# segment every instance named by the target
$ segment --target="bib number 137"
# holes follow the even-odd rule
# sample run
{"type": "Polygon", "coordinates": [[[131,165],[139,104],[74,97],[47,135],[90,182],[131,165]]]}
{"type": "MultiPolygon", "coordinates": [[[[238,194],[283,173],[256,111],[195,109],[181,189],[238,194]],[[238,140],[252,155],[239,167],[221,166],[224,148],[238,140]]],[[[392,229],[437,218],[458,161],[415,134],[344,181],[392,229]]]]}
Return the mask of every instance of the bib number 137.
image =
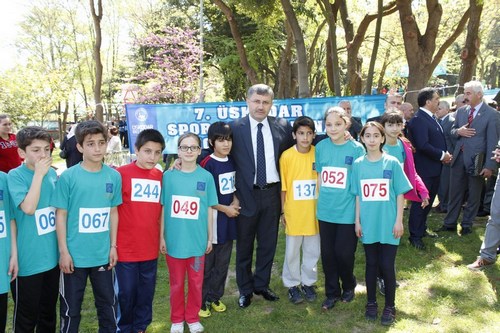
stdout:
{"type": "Polygon", "coordinates": [[[363,201],[389,201],[389,179],[366,179],[361,181],[361,196],[363,201]]]}

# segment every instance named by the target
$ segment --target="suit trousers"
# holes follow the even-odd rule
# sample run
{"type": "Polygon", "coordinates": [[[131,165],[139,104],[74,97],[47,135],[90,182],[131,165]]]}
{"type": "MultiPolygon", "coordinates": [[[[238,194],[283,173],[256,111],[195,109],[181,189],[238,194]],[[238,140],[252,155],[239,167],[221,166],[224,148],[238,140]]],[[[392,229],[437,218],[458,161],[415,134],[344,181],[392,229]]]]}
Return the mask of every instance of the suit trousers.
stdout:
{"type": "Polygon", "coordinates": [[[320,255],[320,238],[319,233],[315,235],[305,236],[286,236],[286,246],[282,277],[284,286],[288,288],[300,285],[313,286],[317,280],[317,265],[320,255]],[[302,250],[302,257],[301,254],[301,248],[302,250]],[[302,258],[302,265],[301,262],[301,256],[302,258]]]}
{"type": "Polygon", "coordinates": [[[134,262],[118,262],[115,269],[118,288],[119,311],[118,320],[118,325],[120,332],[127,333],[134,333],[140,331],[146,331],[147,326],[152,322],[152,306],[156,284],[157,268],[157,259],[134,262]]]}
{"type": "Polygon", "coordinates": [[[269,287],[271,272],[277,244],[278,228],[280,209],[281,205],[280,192],[280,185],[278,184],[266,190],[254,189],[252,194],[256,203],[257,209],[253,216],[245,216],[240,214],[237,219],[236,269],[236,277],[240,295],[248,295],[255,291],[259,291],[264,290],[269,287]],[[257,242],[255,271],[252,275],[252,263],[255,239],[257,242]]]}
{"type": "Polygon", "coordinates": [[[4,333],[6,328],[7,315],[8,303],[8,292],[6,293],[0,294],[0,333],[4,333]]]}
{"type": "Polygon", "coordinates": [[[468,189],[468,193],[467,202],[463,212],[462,227],[471,227],[478,211],[480,203],[481,192],[484,182],[484,178],[480,176],[470,176],[465,168],[463,157],[463,153],[460,152],[456,158],[455,164],[451,167],[450,190],[450,197],[447,214],[444,220],[444,226],[451,228],[456,227],[461,210],[464,196],[467,189],[468,189]]]}
{"type": "Polygon", "coordinates": [[[440,176],[436,177],[421,177],[423,181],[429,192],[429,205],[424,208],[421,207],[421,202],[413,201],[410,208],[409,221],[409,225],[410,239],[415,240],[421,239],[424,235],[427,228],[427,217],[432,207],[435,198],[439,188],[440,182],[440,176]]]}
{"type": "Polygon", "coordinates": [[[78,333],[81,319],[81,308],[88,278],[90,278],[94,297],[94,301],[97,311],[99,329],[94,331],[100,333],[113,333],[117,331],[117,309],[118,301],[115,293],[114,286],[115,275],[113,270],[107,270],[108,265],[87,268],[74,268],[74,272],[70,274],[60,273],[60,301],[61,333],[78,333]]]}
{"type": "Polygon", "coordinates": [[[441,208],[441,210],[447,210],[448,208],[449,195],[450,179],[450,173],[451,169],[449,165],[443,165],[441,173],[439,186],[438,193],[439,204],[441,208]]]}
{"type": "Polygon", "coordinates": [[[211,252],[205,255],[205,261],[204,276],[202,294],[202,302],[205,303],[218,301],[224,294],[225,285],[229,267],[233,245],[233,240],[229,240],[222,244],[213,244],[213,248],[211,252]]]}
{"type": "Polygon", "coordinates": [[[56,308],[59,285],[59,265],[50,270],[29,276],[19,276],[11,284],[11,290],[15,302],[13,331],[24,333],[38,332],[43,333],[54,333],[56,329],[57,318],[56,313],[56,308]]]}
{"type": "Polygon", "coordinates": [[[490,216],[486,228],[484,239],[482,245],[481,244],[480,256],[485,259],[489,261],[495,261],[497,254],[497,250],[500,244],[500,182],[498,178],[497,179],[495,189],[491,205],[490,216]]]}

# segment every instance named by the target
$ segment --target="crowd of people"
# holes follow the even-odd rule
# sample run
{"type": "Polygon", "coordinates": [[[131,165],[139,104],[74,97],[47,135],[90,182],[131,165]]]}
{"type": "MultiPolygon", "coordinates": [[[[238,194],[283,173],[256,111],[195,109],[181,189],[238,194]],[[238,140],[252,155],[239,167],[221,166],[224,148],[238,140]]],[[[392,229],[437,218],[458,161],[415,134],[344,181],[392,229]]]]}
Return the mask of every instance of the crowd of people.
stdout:
{"type": "MultiPolygon", "coordinates": [[[[398,246],[405,232],[403,222],[405,199],[409,202],[409,242],[417,251],[425,248],[424,237],[437,237],[427,226],[427,218],[435,197],[439,197],[439,212],[447,212],[439,232],[457,232],[458,217],[463,206],[464,213],[459,235],[466,236],[472,232],[472,222],[479,210],[482,188],[495,172],[500,158],[498,113],[484,102],[482,84],[473,80],[465,84],[465,94],[457,97],[456,110],[453,114],[434,88],[424,88],[417,94],[418,110],[396,93],[387,96],[384,114],[361,125],[361,119],[353,117],[350,103],[345,99],[324,114],[325,135],[316,135],[315,121],[305,115],[295,119],[292,126],[288,121],[270,116],[274,95],[270,86],[259,84],[250,87],[247,93],[248,116],[229,122],[215,122],[208,129],[209,152],[202,150],[200,137],[193,133],[180,135],[177,146],[179,158],[174,167],[163,172],[157,168],[166,144],[162,134],[154,129],[143,130],[137,137],[134,147],[137,160],[114,169],[103,163],[105,152],[119,148],[118,127],[107,129],[99,121],[86,121],[72,126],[63,144],[69,154],[71,139],[82,157],[58,177],[52,167],[50,135],[40,127],[24,127],[14,137],[8,116],[0,115],[0,165],[5,166],[0,177],[0,333],[5,331],[7,312],[7,294],[10,287],[15,304],[13,328],[14,332],[55,332],[58,300],[61,332],[78,332],[83,298],[87,280],[91,281],[100,332],[145,332],[151,322],[159,252],[165,256],[169,272],[171,333],[184,332],[186,323],[190,332],[204,332],[200,319],[228,309],[222,301],[234,242],[236,246],[236,280],[239,292],[237,305],[243,309],[250,306],[255,294],[273,303],[281,298],[269,287],[278,237],[279,223],[284,224],[286,237],[282,280],[292,304],[317,300],[317,265],[321,258],[326,293],[320,307],[327,312],[338,304],[351,302],[356,297],[355,254],[359,240],[365,251],[366,319],[390,326],[396,321],[396,276],[395,263],[398,246]],[[377,283],[386,297],[380,314],[376,298],[377,283]]],[[[479,269],[494,263],[500,240],[500,198],[495,191],[488,209],[491,213],[479,258],[468,268],[479,269]]]]}

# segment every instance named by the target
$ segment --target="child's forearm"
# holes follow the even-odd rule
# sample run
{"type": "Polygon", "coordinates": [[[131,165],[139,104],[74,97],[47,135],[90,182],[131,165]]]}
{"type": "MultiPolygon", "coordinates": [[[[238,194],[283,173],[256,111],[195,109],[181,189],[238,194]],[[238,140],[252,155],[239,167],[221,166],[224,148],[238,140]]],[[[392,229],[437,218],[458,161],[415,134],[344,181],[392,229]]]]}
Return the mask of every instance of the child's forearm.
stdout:
{"type": "Polygon", "coordinates": [[[45,176],[35,172],[32,181],[30,188],[27,193],[23,201],[21,202],[20,207],[23,212],[28,215],[34,215],[39,202],[42,182],[44,177],[45,176]]]}
{"type": "Polygon", "coordinates": [[[397,208],[396,223],[401,223],[401,225],[403,221],[404,203],[404,196],[405,195],[401,194],[397,196],[397,208]]]}
{"type": "Polygon", "coordinates": [[[110,213],[110,244],[111,246],[116,248],[117,234],[117,232],[119,220],[118,214],[117,207],[112,207],[110,213]]]}
{"type": "Polygon", "coordinates": [[[67,210],[61,209],[57,209],[56,214],[56,231],[58,242],[58,246],[60,254],[69,254],[69,252],[67,246],[67,214],[67,210]]]}
{"type": "Polygon", "coordinates": [[[208,210],[208,242],[211,243],[212,243],[213,239],[213,212],[212,207],[209,207],[208,210]]]}

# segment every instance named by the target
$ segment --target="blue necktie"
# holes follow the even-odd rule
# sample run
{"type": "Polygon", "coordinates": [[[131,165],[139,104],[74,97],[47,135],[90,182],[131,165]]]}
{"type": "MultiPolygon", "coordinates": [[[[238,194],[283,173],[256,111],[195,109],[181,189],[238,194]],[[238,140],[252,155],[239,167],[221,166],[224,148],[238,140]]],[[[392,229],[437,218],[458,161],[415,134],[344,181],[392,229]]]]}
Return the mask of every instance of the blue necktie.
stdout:
{"type": "Polygon", "coordinates": [[[257,168],[256,185],[262,187],[267,184],[266,175],[266,164],[265,155],[264,140],[262,130],[263,124],[259,122],[257,133],[257,168]]]}

